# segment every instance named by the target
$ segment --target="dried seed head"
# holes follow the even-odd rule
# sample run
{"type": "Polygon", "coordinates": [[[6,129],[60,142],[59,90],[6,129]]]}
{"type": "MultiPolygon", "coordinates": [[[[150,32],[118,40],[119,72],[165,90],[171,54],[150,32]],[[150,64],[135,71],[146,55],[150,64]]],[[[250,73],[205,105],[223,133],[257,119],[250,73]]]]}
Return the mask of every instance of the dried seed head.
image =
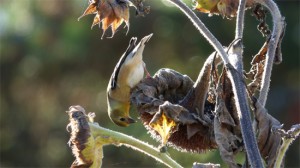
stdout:
{"type": "Polygon", "coordinates": [[[131,99],[132,103],[137,106],[141,121],[154,138],[161,141],[163,146],[166,142],[166,144],[180,150],[195,152],[201,152],[208,149],[213,149],[217,147],[214,139],[213,126],[212,128],[213,123],[209,122],[204,125],[203,122],[204,118],[208,118],[213,117],[212,112],[212,108],[208,107],[212,103],[207,102],[205,109],[203,119],[194,112],[189,111],[184,107],[177,104],[185,97],[191,88],[193,88],[193,81],[187,76],[170,69],[161,69],[155,74],[153,78],[146,78],[132,90],[131,99]]]}
{"type": "Polygon", "coordinates": [[[102,39],[106,31],[109,27],[111,27],[112,33],[111,37],[113,37],[118,27],[120,27],[124,21],[128,29],[127,33],[129,29],[129,7],[132,3],[128,0],[92,0],[94,1],[89,1],[89,5],[85,11],[78,19],[78,20],[87,15],[91,14],[95,14],[94,21],[93,19],[92,27],[98,24],[100,25],[102,22],[102,28],[103,32],[102,37],[102,39]]]}
{"type": "MultiPolygon", "coordinates": [[[[194,9],[195,9],[203,13],[214,14],[219,14],[224,17],[231,18],[229,17],[234,17],[236,16],[237,8],[238,10],[239,1],[235,0],[194,0],[194,9]]],[[[246,7],[252,7],[254,3],[254,1],[252,0],[247,0],[246,7]]]]}
{"type": "Polygon", "coordinates": [[[91,113],[88,114],[90,115],[86,115],[85,110],[80,106],[71,106],[67,112],[69,116],[70,123],[68,125],[69,129],[70,127],[71,134],[70,132],[71,136],[70,139],[68,143],[70,147],[72,150],[73,155],[75,156],[75,160],[71,166],[72,167],[101,167],[101,166],[103,155],[102,145],[97,142],[91,133],[90,128],[88,122],[95,116],[91,113]]]}

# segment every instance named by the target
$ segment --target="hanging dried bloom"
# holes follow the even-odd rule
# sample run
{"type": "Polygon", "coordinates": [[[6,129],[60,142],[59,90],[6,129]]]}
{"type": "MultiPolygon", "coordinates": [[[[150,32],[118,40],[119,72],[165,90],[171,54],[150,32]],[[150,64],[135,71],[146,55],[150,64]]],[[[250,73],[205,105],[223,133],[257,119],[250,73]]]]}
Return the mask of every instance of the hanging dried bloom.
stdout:
{"type": "Polygon", "coordinates": [[[129,6],[133,5],[132,4],[129,0],[89,0],[89,5],[83,14],[78,19],[78,20],[87,15],[92,14],[96,14],[93,21],[92,26],[92,27],[98,24],[102,26],[103,33],[101,39],[104,35],[106,31],[109,27],[111,27],[112,33],[111,37],[113,37],[115,32],[116,32],[117,28],[121,26],[124,21],[128,29],[127,33],[129,29],[129,6]]]}
{"type": "Polygon", "coordinates": [[[160,149],[161,152],[165,152],[165,145],[170,146],[180,151],[198,152],[202,152],[209,149],[215,149],[217,146],[214,139],[213,123],[211,119],[213,116],[212,112],[214,109],[214,105],[209,103],[205,104],[204,112],[201,117],[182,106],[176,103],[181,102],[190,91],[194,84],[194,82],[187,76],[170,69],[165,68],[160,70],[151,78],[146,78],[133,89],[131,95],[131,103],[137,106],[138,113],[143,124],[154,139],[161,142],[160,149]]]}
{"type": "Polygon", "coordinates": [[[71,168],[82,167],[101,167],[103,155],[103,145],[107,143],[100,138],[95,138],[92,134],[90,128],[89,123],[93,122],[93,118],[95,117],[95,113],[90,113],[87,115],[82,107],[77,105],[78,106],[71,106],[67,112],[69,116],[70,123],[68,125],[67,130],[70,131],[71,136],[68,143],[72,151],[72,152],[76,159],[71,166],[71,168]]]}
{"type": "MultiPolygon", "coordinates": [[[[194,0],[194,9],[195,9],[203,13],[214,14],[219,14],[223,16],[224,17],[234,17],[236,16],[237,8],[238,10],[239,1],[235,0],[194,0]]],[[[254,3],[253,0],[247,0],[247,4],[246,5],[247,7],[251,7],[253,4],[254,3]]]]}

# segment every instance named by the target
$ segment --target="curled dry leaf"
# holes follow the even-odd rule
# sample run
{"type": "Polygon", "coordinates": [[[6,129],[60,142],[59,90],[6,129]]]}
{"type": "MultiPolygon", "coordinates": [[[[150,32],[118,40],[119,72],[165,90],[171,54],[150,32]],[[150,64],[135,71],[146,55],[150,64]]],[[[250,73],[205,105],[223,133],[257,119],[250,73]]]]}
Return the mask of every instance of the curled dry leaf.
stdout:
{"type": "Polygon", "coordinates": [[[219,148],[221,156],[226,163],[231,167],[238,167],[238,165],[234,159],[235,154],[243,149],[243,144],[242,137],[237,114],[234,103],[235,103],[233,95],[232,86],[230,81],[227,75],[227,71],[223,67],[223,71],[220,77],[217,87],[216,91],[217,93],[216,108],[215,112],[216,116],[214,119],[214,129],[216,142],[219,148]]]}
{"type": "Polygon", "coordinates": [[[71,106],[67,112],[69,116],[70,123],[69,123],[68,127],[71,131],[71,135],[70,139],[68,143],[72,150],[73,155],[75,156],[75,160],[71,166],[72,167],[101,167],[103,155],[103,151],[101,143],[96,137],[95,139],[91,133],[91,131],[88,122],[92,122],[94,114],[90,113],[86,116],[85,110],[80,106],[71,106]]]}
{"type": "Polygon", "coordinates": [[[252,98],[254,103],[254,114],[255,120],[254,125],[256,129],[258,132],[258,139],[257,137],[258,145],[259,149],[267,165],[266,167],[274,167],[274,164],[276,160],[277,152],[281,144],[281,137],[280,135],[273,132],[271,131],[275,128],[277,129],[282,127],[281,123],[276,119],[270,115],[268,113],[266,109],[254,98],[252,98]]]}
{"type": "MultiPolygon", "coordinates": [[[[266,42],[264,43],[262,47],[259,51],[253,58],[251,62],[252,67],[251,68],[249,72],[245,72],[244,74],[246,78],[252,80],[251,83],[248,84],[248,88],[251,93],[251,95],[254,95],[256,91],[260,89],[261,82],[265,64],[266,57],[270,40],[270,38],[267,38],[266,42]]],[[[282,58],[281,54],[280,43],[282,39],[284,34],[283,35],[284,32],[283,31],[280,37],[281,40],[279,42],[276,50],[276,54],[275,58],[274,63],[278,63],[281,62],[282,58]]],[[[256,17],[261,18],[263,14],[262,15],[263,12],[259,11],[261,12],[256,11],[256,17]]]]}
{"type": "MultiPolygon", "coordinates": [[[[267,11],[268,10],[264,9],[262,5],[258,4],[256,4],[254,8],[253,6],[252,14],[260,23],[258,24],[257,29],[262,33],[263,37],[266,37],[266,43],[269,43],[270,39],[270,36],[272,32],[269,28],[268,23],[267,25],[266,20],[267,14],[266,16],[267,11]]],[[[282,24],[282,28],[283,26],[282,32],[278,32],[279,40],[277,44],[274,60],[274,64],[279,64],[283,61],[282,60],[281,43],[285,33],[286,23],[284,20],[282,24]]]]}
{"type": "Polygon", "coordinates": [[[112,32],[112,36],[110,37],[113,37],[118,27],[119,27],[124,21],[128,29],[127,33],[129,29],[129,7],[132,3],[128,0],[89,0],[89,5],[83,14],[79,18],[78,20],[83,17],[90,14],[95,14],[94,21],[93,19],[92,27],[98,24],[100,25],[101,23],[103,31],[102,38],[109,27],[111,27],[112,32]]]}
{"type": "MultiPolygon", "coordinates": [[[[223,16],[224,17],[228,17],[228,18],[236,16],[239,3],[239,1],[235,0],[194,0],[194,8],[199,11],[203,13],[214,14],[219,14],[223,16]]],[[[247,0],[246,7],[252,7],[254,3],[254,0],[247,0]]]]}
{"type": "Polygon", "coordinates": [[[268,24],[266,22],[266,16],[267,10],[264,9],[261,4],[256,4],[252,11],[252,15],[255,16],[256,19],[260,22],[258,26],[257,25],[257,29],[261,32],[264,37],[268,37],[271,33],[271,29],[270,31],[268,24]]]}
{"type": "Polygon", "coordinates": [[[253,58],[251,64],[252,66],[249,72],[245,73],[244,74],[246,78],[252,80],[247,86],[250,92],[252,93],[249,93],[253,96],[257,90],[261,89],[260,88],[262,77],[262,76],[264,69],[266,56],[268,43],[266,41],[263,46],[260,50],[253,58]]]}
{"type": "Polygon", "coordinates": [[[180,105],[180,101],[184,99],[187,94],[193,87],[193,81],[187,76],[170,69],[161,69],[155,74],[153,78],[146,78],[132,90],[131,98],[131,102],[136,105],[141,119],[144,125],[149,131],[153,137],[159,140],[163,139],[157,131],[151,127],[151,124],[163,119],[161,117],[165,116],[168,121],[174,121],[176,124],[170,132],[170,136],[166,143],[180,150],[196,152],[201,152],[207,149],[213,149],[217,147],[214,138],[213,130],[212,126],[213,116],[212,112],[214,108],[213,104],[206,102],[203,117],[199,116],[196,111],[190,111],[180,105]],[[210,123],[203,124],[203,122],[206,118],[210,118],[210,123]]]}

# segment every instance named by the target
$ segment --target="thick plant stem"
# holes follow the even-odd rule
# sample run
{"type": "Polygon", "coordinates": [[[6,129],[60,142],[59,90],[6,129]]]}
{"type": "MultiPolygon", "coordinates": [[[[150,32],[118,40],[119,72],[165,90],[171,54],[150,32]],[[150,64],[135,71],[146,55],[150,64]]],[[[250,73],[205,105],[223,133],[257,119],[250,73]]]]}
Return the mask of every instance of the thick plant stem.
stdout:
{"type": "MultiPolygon", "coordinates": [[[[258,148],[257,143],[252,126],[250,111],[247,99],[246,89],[243,80],[242,76],[243,72],[243,47],[242,40],[238,40],[233,46],[230,50],[229,57],[230,62],[234,69],[229,73],[229,77],[234,84],[232,84],[234,94],[234,98],[236,103],[236,108],[240,119],[242,134],[244,140],[244,144],[247,150],[246,150],[248,158],[252,167],[263,167],[261,156],[258,148]],[[253,130],[246,132],[244,130],[253,130]]],[[[235,39],[243,39],[244,22],[245,8],[246,4],[246,0],[240,0],[239,3],[237,14],[236,24],[235,39]]]]}
{"type": "Polygon", "coordinates": [[[222,59],[229,72],[230,79],[233,87],[233,91],[235,95],[236,106],[240,120],[242,133],[247,153],[250,163],[252,167],[259,167],[257,168],[263,167],[262,161],[252,127],[250,115],[250,110],[248,105],[244,82],[242,79],[242,63],[241,56],[233,57],[233,61],[229,61],[228,56],[218,40],[214,37],[211,33],[201,21],[190,8],[185,5],[181,0],[168,0],[177,6],[191,21],[194,25],[200,32],[209,42],[214,48],[218,53],[222,59]],[[235,64],[234,68],[231,64],[231,62],[235,64]]]}
{"type": "Polygon", "coordinates": [[[162,153],[156,148],[144,142],[134,138],[125,134],[114,131],[101,127],[98,124],[90,123],[89,124],[93,137],[101,137],[106,139],[110,139],[107,141],[112,142],[116,145],[124,145],[131,148],[143,153],[166,165],[167,166],[173,168],[182,168],[182,166],[180,165],[175,161],[166,153],[162,153]]]}
{"type": "Polygon", "coordinates": [[[228,57],[223,47],[220,43],[214,36],[206,27],[203,23],[189,7],[180,0],[167,0],[172,3],[180,9],[190,20],[194,25],[207,40],[214,48],[218,53],[222,59],[224,63],[225,64],[229,63],[228,57]]]}
{"type": "MultiPolygon", "coordinates": [[[[245,12],[246,0],[240,0],[240,2],[238,8],[237,14],[236,25],[235,35],[235,39],[242,39],[243,35],[244,25],[244,18],[245,12]]],[[[242,54],[241,55],[242,57],[242,54]]]]}
{"type": "Polygon", "coordinates": [[[234,98],[237,112],[239,117],[243,139],[249,161],[252,167],[259,168],[263,167],[261,156],[258,148],[257,143],[252,126],[251,118],[250,113],[250,109],[248,104],[246,91],[245,84],[242,77],[243,76],[242,71],[243,69],[242,58],[241,54],[243,49],[241,40],[235,42],[229,52],[230,64],[226,65],[229,71],[228,76],[231,81],[234,94],[234,98]]]}
{"type": "Polygon", "coordinates": [[[272,16],[273,20],[273,28],[271,37],[268,48],[264,70],[262,77],[262,81],[261,85],[260,94],[258,100],[262,105],[263,106],[265,106],[267,99],[268,94],[270,85],[270,81],[273,64],[277,46],[280,36],[283,30],[284,22],[284,18],[282,17],[278,7],[277,7],[276,3],[273,2],[273,0],[255,0],[259,3],[263,5],[268,8],[272,16]]]}

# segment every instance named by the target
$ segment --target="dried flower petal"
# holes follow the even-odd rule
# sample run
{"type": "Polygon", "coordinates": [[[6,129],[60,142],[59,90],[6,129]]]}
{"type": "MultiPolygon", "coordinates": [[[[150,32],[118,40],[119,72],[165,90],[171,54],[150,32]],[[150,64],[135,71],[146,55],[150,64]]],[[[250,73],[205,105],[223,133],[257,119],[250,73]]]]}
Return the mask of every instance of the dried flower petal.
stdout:
{"type": "Polygon", "coordinates": [[[90,14],[95,14],[97,12],[97,8],[95,3],[93,3],[89,5],[85,11],[78,19],[79,20],[83,17],[90,14]]]}
{"type": "Polygon", "coordinates": [[[85,16],[91,14],[96,14],[95,16],[91,27],[92,27],[98,24],[102,23],[102,27],[101,27],[103,31],[102,38],[109,27],[111,27],[112,33],[111,37],[113,37],[115,32],[121,25],[124,21],[128,28],[127,33],[129,29],[129,6],[133,4],[128,0],[91,0],[93,1],[89,1],[89,5],[83,14],[78,18],[80,19],[85,16]]]}

